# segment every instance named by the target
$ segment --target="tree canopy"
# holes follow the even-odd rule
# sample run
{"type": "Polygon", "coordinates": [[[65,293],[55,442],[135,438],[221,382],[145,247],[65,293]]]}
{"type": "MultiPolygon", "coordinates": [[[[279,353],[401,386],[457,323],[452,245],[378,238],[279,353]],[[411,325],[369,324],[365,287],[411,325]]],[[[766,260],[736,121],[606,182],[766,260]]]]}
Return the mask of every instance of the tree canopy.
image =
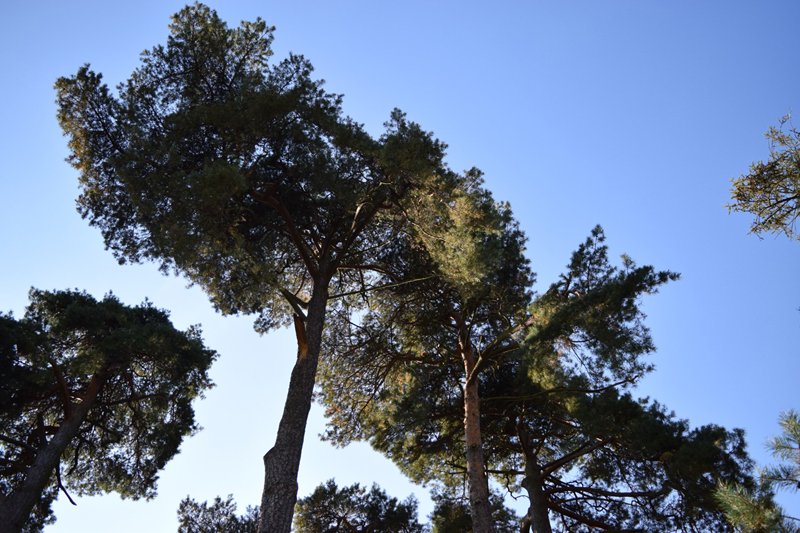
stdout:
{"type": "Polygon", "coordinates": [[[159,470],[176,454],[183,439],[197,430],[191,402],[212,385],[206,373],[217,354],[203,345],[197,326],[181,333],[172,326],[167,313],[148,302],[128,308],[111,294],[100,301],[81,291],[42,291],[31,289],[30,304],[22,320],[0,314],[0,518],[0,532],[35,532],[54,520],[50,506],[60,490],[84,496],[113,491],[127,498],[154,497],[159,470]]]}
{"type": "Polygon", "coordinates": [[[248,506],[245,513],[241,515],[236,515],[236,505],[231,494],[224,500],[218,497],[209,505],[207,501],[200,504],[188,497],[181,502],[178,512],[179,527],[177,533],[256,533],[258,525],[258,507],[248,506]]]}
{"type": "Polygon", "coordinates": [[[791,125],[791,116],[781,118],[780,127],[771,127],[765,135],[770,144],[770,157],[767,162],[759,161],[752,164],[749,173],[732,180],[733,185],[731,203],[727,205],[730,211],[747,212],[757,216],[751,225],[751,232],[760,236],[765,233],[782,233],[794,240],[800,240],[800,235],[796,230],[796,222],[800,212],[800,132],[791,125]]]}
{"type": "Polygon", "coordinates": [[[636,384],[653,366],[643,358],[655,350],[640,304],[642,296],[655,293],[662,285],[679,277],[674,273],[638,266],[623,254],[621,268],[610,265],[603,229],[597,227],[573,255],[565,273],[543,294],[536,298],[530,310],[533,320],[521,347],[494,372],[486,375],[482,396],[487,429],[487,456],[496,478],[511,490],[525,491],[531,504],[523,522],[524,531],[550,532],[555,524],[567,531],[611,530],[684,531],[725,529],[724,518],[712,499],[715,479],[747,479],[749,464],[741,431],[728,432],[722,428],[709,426],[693,430],[658,405],[636,400],[622,391],[636,384]]]}
{"type": "Polygon", "coordinates": [[[480,373],[514,347],[524,320],[533,276],[523,254],[525,238],[506,204],[497,203],[482,185],[480,173],[473,169],[460,189],[451,194],[426,197],[411,205],[405,214],[402,234],[378,255],[381,291],[373,294],[359,294],[343,304],[332,317],[337,326],[329,330],[325,341],[331,356],[325,358],[321,389],[342,437],[347,440],[360,422],[345,422],[348,417],[363,418],[355,407],[340,409],[332,406],[350,402],[363,405],[368,410],[381,409],[379,405],[369,406],[370,400],[397,367],[406,364],[437,367],[445,366],[463,381],[465,422],[462,426],[465,435],[471,511],[475,531],[491,531],[490,491],[483,467],[478,386],[480,373]],[[461,369],[452,365],[459,361],[461,369]]]}
{"type": "MultiPolygon", "coordinates": [[[[416,481],[436,481],[450,497],[466,475],[472,526],[477,533],[494,531],[488,475],[531,498],[531,506],[522,526],[538,533],[551,531],[551,518],[568,530],[645,528],[664,530],[724,527],[709,488],[722,479],[747,482],[748,462],[740,433],[709,426],[693,431],[658,406],[635,400],[624,392],[653,367],[644,358],[655,349],[638,302],[678,275],[637,265],[624,256],[622,269],[610,265],[600,227],[575,253],[566,273],[542,295],[532,293],[533,274],[523,253],[525,240],[507,205],[494,201],[475,169],[459,174],[448,169],[443,160],[446,146],[395,109],[381,138],[370,137],[361,125],[341,113],[341,96],[326,92],[308,60],[296,55],[270,65],[272,29],[259,19],[231,30],[210,8],[198,3],[174,15],[167,43],[143,53],[140,67],[113,92],[88,65],[57,81],[59,121],[69,141],[71,163],[80,172],[79,212],[102,232],[106,245],[120,262],[153,261],[201,286],[219,312],[255,314],[258,332],[294,324],[299,349],[275,444],[264,456],[265,479],[257,531],[288,533],[297,497],[297,475],[320,356],[324,357],[321,396],[332,422],[329,437],[340,443],[366,438],[416,481]]],[[[320,488],[322,500],[368,505],[360,488],[339,490],[336,485],[320,488]]],[[[233,521],[230,500],[201,509],[187,499],[185,516],[206,512],[233,521]]],[[[301,505],[317,506],[312,496],[301,505]]]]}
{"type": "MultiPolygon", "coordinates": [[[[746,480],[749,465],[741,432],[710,426],[690,431],[686,423],[669,416],[660,406],[639,402],[617,391],[633,385],[653,367],[642,358],[655,349],[638,302],[678,275],[636,265],[624,255],[622,269],[610,265],[604,234],[598,226],[573,255],[567,272],[514,321],[494,319],[471,308],[468,314],[477,355],[485,359],[485,371],[476,373],[485,463],[482,467],[511,491],[525,491],[532,503],[523,525],[533,532],[551,531],[551,519],[568,530],[603,529],[691,530],[696,527],[724,530],[725,521],[712,496],[717,479],[746,480]],[[515,322],[524,326],[517,335],[508,333],[515,322]]],[[[327,437],[342,445],[353,439],[366,439],[416,481],[442,483],[451,490],[463,483],[468,469],[465,447],[465,375],[458,356],[463,337],[447,334],[446,320],[430,320],[437,312],[425,310],[427,304],[447,318],[448,290],[441,277],[391,289],[392,297],[379,295],[357,320],[331,331],[328,339],[335,355],[325,361],[321,390],[331,424],[327,437]]],[[[486,295],[511,285],[486,278],[481,293],[486,295]]],[[[450,305],[460,311],[468,308],[460,301],[450,305]]]]}
{"type": "MultiPolygon", "coordinates": [[[[459,491],[434,489],[431,494],[434,505],[434,509],[430,517],[430,533],[472,533],[476,532],[472,515],[472,506],[469,497],[459,491]]],[[[514,511],[505,505],[504,493],[494,490],[490,492],[489,501],[493,526],[497,533],[516,533],[520,530],[519,518],[514,511]]]]}
{"type": "Polygon", "coordinates": [[[312,494],[298,500],[294,522],[294,530],[298,533],[369,533],[373,532],[392,533],[424,533],[425,527],[417,521],[417,502],[413,495],[401,502],[387,494],[374,483],[369,492],[357,483],[351,486],[339,488],[333,480],[329,480],[316,488],[312,494]]]}
{"type": "Polygon", "coordinates": [[[255,313],[259,332],[294,323],[299,350],[275,444],[265,456],[265,480],[260,531],[289,532],[297,488],[296,478],[315,378],[321,338],[331,286],[338,291],[363,290],[374,250],[391,240],[395,228],[381,213],[397,210],[410,194],[419,194],[456,177],[443,164],[444,146],[398,111],[393,112],[381,139],[372,139],[359,124],[341,115],[341,97],[322,90],[322,81],[313,79],[311,63],[295,54],[275,65],[268,65],[273,30],[259,19],[231,30],[213,11],[201,4],[186,7],[174,16],[167,44],[143,53],[140,67],[113,93],[87,65],[57,82],[60,125],[69,139],[70,161],[80,173],[79,212],[101,230],[106,244],[121,262],[156,260],[164,271],[177,271],[204,289],[217,309],[224,313],[255,313]]]}
{"type": "MultiPolygon", "coordinates": [[[[401,502],[389,496],[375,483],[369,491],[357,484],[339,488],[333,479],[321,484],[308,496],[298,500],[295,510],[293,531],[301,533],[423,533],[428,530],[417,519],[417,502],[413,495],[401,502]]],[[[256,533],[258,524],[259,508],[248,507],[246,513],[240,516],[235,513],[236,506],[231,495],[224,501],[218,496],[210,506],[207,502],[200,504],[187,497],[181,504],[178,513],[180,525],[177,533],[256,533]]]]}

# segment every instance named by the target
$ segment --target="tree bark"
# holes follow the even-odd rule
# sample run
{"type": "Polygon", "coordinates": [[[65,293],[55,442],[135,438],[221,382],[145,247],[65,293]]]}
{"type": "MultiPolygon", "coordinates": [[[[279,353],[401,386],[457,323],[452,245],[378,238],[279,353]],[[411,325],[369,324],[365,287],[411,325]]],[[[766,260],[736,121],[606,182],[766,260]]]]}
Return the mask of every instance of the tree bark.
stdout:
{"type": "Polygon", "coordinates": [[[543,482],[541,468],[534,454],[526,450],[525,455],[525,466],[526,476],[522,482],[522,486],[528,493],[530,504],[527,514],[522,521],[522,531],[525,533],[552,533],[548,512],[547,497],[543,488],[543,482]]]}
{"type": "Polygon", "coordinates": [[[480,402],[477,378],[470,379],[471,374],[475,367],[474,350],[468,338],[465,326],[461,325],[459,346],[464,364],[467,379],[464,394],[465,416],[464,420],[466,449],[466,461],[472,520],[474,533],[494,533],[494,524],[491,513],[488,482],[484,466],[484,457],[481,434],[480,421],[480,402]]]}
{"type": "Polygon", "coordinates": [[[290,533],[298,488],[297,479],[307,419],[311,406],[326,311],[328,283],[315,281],[314,289],[309,305],[307,318],[304,323],[299,317],[295,316],[295,327],[298,343],[298,354],[296,363],[293,369],[283,413],[279,426],[275,444],[264,456],[265,480],[260,510],[258,533],[290,533]]]}
{"type": "Polygon", "coordinates": [[[26,472],[23,481],[10,495],[0,502],[0,533],[19,533],[52,476],[61,456],[77,433],[92,407],[104,384],[106,379],[102,373],[97,373],[92,377],[85,395],[79,405],[72,404],[69,410],[70,416],[65,419],[51,440],[37,451],[35,459],[26,472]]]}

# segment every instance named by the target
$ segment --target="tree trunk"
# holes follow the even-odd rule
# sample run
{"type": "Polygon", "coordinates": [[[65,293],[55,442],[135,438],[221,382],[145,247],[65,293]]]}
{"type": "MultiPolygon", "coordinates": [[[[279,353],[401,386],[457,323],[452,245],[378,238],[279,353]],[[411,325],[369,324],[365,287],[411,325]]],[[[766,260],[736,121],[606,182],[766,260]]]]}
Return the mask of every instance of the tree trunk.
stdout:
{"type": "Polygon", "coordinates": [[[494,533],[494,525],[492,517],[489,496],[488,480],[485,472],[480,423],[480,411],[478,381],[476,377],[471,380],[469,378],[475,366],[474,351],[462,324],[460,339],[460,350],[464,363],[467,380],[464,394],[465,416],[464,420],[466,448],[466,459],[471,513],[474,533],[494,533]]]}
{"type": "Polygon", "coordinates": [[[34,461],[27,470],[23,481],[11,494],[0,503],[0,533],[19,533],[49,481],[64,451],[72,440],[77,434],[81,425],[85,420],[105,382],[105,378],[100,372],[92,377],[84,397],[80,403],[72,406],[70,416],[66,417],[53,437],[49,442],[37,451],[34,461]]]}
{"type": "Polygon", "coordinates": [[[525,456],[525,464],[526,476],[522,482],[523,487],[528,493],[530,504],[527,514],[522,521],[522,531],[525,533],[552,533],[548,512],[547,498],[544,492],[541,470],[535,455],[526,451],[525,456]]]}
{"type": "Polygon", "coordinates": [[[295,317],[295,326],[298,343],[298,357],[292,372],[287,396],[274,447],[264,455],[265,481],[261,504],[258,533],[290,533],[298,488],[297,479],[307,419],[310,409],[315,381],[327,303],[327,283],[315,281],[314,289],[308,308],[308,315],[304,325],[300,317],[295,317]]]}

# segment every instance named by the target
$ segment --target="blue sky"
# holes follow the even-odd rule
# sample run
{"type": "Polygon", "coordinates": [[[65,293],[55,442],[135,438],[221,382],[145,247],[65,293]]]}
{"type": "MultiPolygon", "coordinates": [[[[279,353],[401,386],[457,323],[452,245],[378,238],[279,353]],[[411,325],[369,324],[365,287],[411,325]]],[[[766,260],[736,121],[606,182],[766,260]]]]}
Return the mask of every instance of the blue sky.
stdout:
{"type": "MultiPolygon", "coordinates": [[[[394,106],[449,144],[448,161],[453,169],[481,168],[496,199],[509,201],[529,239],[527,252],[539,277],[538,290],[545,290],[568,262],[569,255],[597,223],[604,226],[612,255],[626,253],[639,263],[680,272],[684,277],[643,302],[658,351],[652,359],[658,370],[645,379],[637,393],[656,399],[696,426],[711,423],[746,429],[752,455],[765,463],[764,438],[777,432],[779,411],[800,406],[797,385],[800,366],[800,243],[781,238],[747,236],[751,216],[727,213],[730,179],[746,172],[750,163],[769,156],[764,133],[786,113],[800,110],[800,56],[796,41],[800,3],[715,1],[498,2],[390,1],[288,2],[234,0],[210,5],[231,25],[260,16],[276,28],[274,47],[276,61],[292,51],[310,59],[329,91],[345,94],[344,110],[377,136],[394,106]]],[[[76,532],[99,520],[111,520],[116,532],[175,531],[178,502],[188,494],[201,501],[232,492],[241,506],[259,503],[263,472],[261,458],[273,442],[295,351],[293,337],[284,331],[259,338],[247,317],[216,316],[203,293],[180,279],[161,276],[152,264],[120,267],[103,247],[101,236],[76,214],[77,174],[63,161],[68,152],[55,118],[53,82],[89,61],[112,87],[127,78],[138,63],[138,53],[166,40],[169,16],[184,6],[182,2],[141,0],[136,2],[2,2],[0,113],[0,250],[0,309],[22,315],[30,286],[45,289],[81,288],[99,297],[111,290],[130,305],[149,297],[157,306],[169,309],[179,328],[202,322],[207,344],[222,354],[211,373],[217,385],[196,408],[204,431],[184,444],[183,451],[164,471],[157,500],[124,503],[115,495],[80,499],[74,508],[61,499],[52,533],[76,532]]],[[[395,496],[418,494],[423,518],[431,509],[424,489],[408,484],[390,463],[361,444],[337,451],[316,438],[324,423],[317,407],[313,408],[299,477],[301,496],[332,476],[341,484],[377,482],[395,496]]],[[[799,496],[788,494],[780,499],[797,516],[800,512],[799,496]]]]}

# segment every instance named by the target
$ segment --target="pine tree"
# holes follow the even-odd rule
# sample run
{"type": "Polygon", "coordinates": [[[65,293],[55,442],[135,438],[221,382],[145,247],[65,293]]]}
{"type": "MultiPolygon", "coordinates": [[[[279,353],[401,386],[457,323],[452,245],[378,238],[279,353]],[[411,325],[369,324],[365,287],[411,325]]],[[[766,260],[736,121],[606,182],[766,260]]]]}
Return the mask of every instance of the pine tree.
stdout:
{"type": "MultiPolygon", "coordinates": [[[[532,502],[523,526],[537,533],[551,531],[551,519],[566,530],[642,528],[667,531],[724,527],[724,520],[712,497],[715,479],[745,479],[748,464],[741,432],[731,432],[712,426],[690,431],[686,423],[675,419],[657,405],[645,405],[616,390],[632,386],[653,367],[642,358],[655,349],[639,306],[640,298],[679,276],[638,266],[626,257],[621,270],[610,265],[602,231],[598,226],[574,254],[566,274],[545,293],[537,297],[520,322],[526,335],[510,334],[508,317],[469,313],[480,356],[499,350],[475,376],[478,384],[485,471],[513,490],[525,490],[532,502]]],[[[393,460],[414,481],[439,482],[452,488],[462,482],[468,467],[464,452],[464,372],[457,363],[458,345],[436,314],[423,312],[426,304],[447,311],[447,288],[438,277],[398,286],[395,295],[374,297],[361,319],[337,328],[329,341],[340,355],[326,364],[321,395],[331,422],[327,437],[339,444],[362,438],[393,460]]],[[[502,279],[482,279],[486,294],[492,294],[491,282],[502,279]]],[[[520,287],[500,282],[497,287],[520,287]]]]}
{"type": "Polygon", "coordinates": [[[143,53],[141,66],[118,88],[116,97],[87,64],[74,76],[57,80],[60,124],[70,140],[71,162],[79,171],[82,192],[78,201],[81,214],[102,231],[105,242],[120,262],[157,261],[164,272],[176,271],[204,289],[219,312],[257,314],[256,328],[261,332],[294,323],[299,347],[275,444],[264,457],[265,477],[259,531],[289,533],[297,490],[296,479],[315,379],[327,306],[336,291],[362,290],[370,275],[373,251],[393,238],[393,225],[383,222],[382,213],[397,211],[410,195],[428,193],[430,180],[439,182],[451,175],[443,166],[444,145],[395,110],[381,139],[372,139],[360,125],[341,115],[341,97],[324,91],[307,59],[294,55],[272,67],[268,62],[273,29],[259,19],[231,30],[210,8],[197,3],[175,14],[167,44],[143,53]]]}
{"type": "Polygon", "coordinates": [[[390,497],[375,483],[368,491],[357,483],[348,487],[340,487],[331,479],[317,487],[311,495],[298,500],[293,530],[299,533],[424,533],[425,527],[417,521],[417,502],[413,495],[400,503],[396,498],[390,497]]]}
{"type": "Polygon", "coordinates": [[[181,333],[172,326],[166,311],[156,309],[148,302],[134,308],[123,305],[112,294],[99,301],[84,292],[30,290],[31,303],[20,321],[9,315],[0,315],[0,497],[0,532],[35,532],[54,520],[50,506],[60,490],[70,499],[67,489],[81,496],[113,491],[130,498],[154,497],[157,474],[178,451],[182,440],[197,430],[191,402],[212,385],[206,373],[217,354],[203,346],[198,327],[181,333]]]}
{"type": "Polygon", "coordinates": [[[226,500],[216,497],[210,506],[207,501],[200,504],[188,497],[181,502],[178,512],[179,525],[178,533],[256,533],[258,525],[258,507],[247,507],[245,514],[241,515],[236,515],[236,505],[231,494],[226,500]]]}
{"type": "MultiPolygon", "coordinates": [[[[506,205],[496,203],[482,185],[480,173],[474,170],[467,173],[460,187],[447,193],[423,198],[406,211],[405,235],[384,249],[380,258],[383,291],[355,296],[335,314],[336,327],[330,329],[326,341],[333,356],[325,360],[321,387],[330,416],[335,419],[335,438],[343,442],[348,441],[361,424],[372,424],[358,406],[370,403],[372,394],[398,375],[395,370],[402,365],[417,365],[424,373],[429,366],[435,373],[442,367],[463,388],[460,430],[463,434],[473,530],[481,533],[493,531],[490,496],[481,443],[479,382],[481,373],[516,347],[530,297],[529,288],[533,276],[522,253],[525,239],[506,205]]],[[[428,481],[435,470],[421,471],[415,466],[399,459],[399,466],[420,481],[428,481]]],[[[381,409],[378,403],[365,408],[370,412],[381,409]]],[[[374,412],[377,421],[383,414],[374,412]]]]}

